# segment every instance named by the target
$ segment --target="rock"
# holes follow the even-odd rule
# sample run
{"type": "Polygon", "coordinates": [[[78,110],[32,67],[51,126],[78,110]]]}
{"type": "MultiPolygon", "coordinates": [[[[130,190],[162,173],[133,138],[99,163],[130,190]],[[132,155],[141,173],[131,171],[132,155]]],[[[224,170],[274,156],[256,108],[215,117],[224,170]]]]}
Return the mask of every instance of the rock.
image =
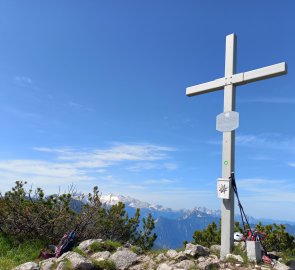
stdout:
{"type": "Polygon", "coordinates": [[[185,251],[181,251],[179,252],[178,252],[177,256],[174,258],[176,262],[180,262],[189,258],[187,256],[184,252],[185,251]]]}
{"type": "Polygon", "coordinates": [[[172,249],[171,249],[166,252],[166,256],[172,259],[174,259],[178,254],[178,252],[172,249]]]}
{"type": "Polygon", "coordinates": [[[133,246],[128,242],[127,242],[122,246],[129,249],[133,246]]]}
{"type": "Polygon", "coordinates": [[[241,267],[241,264],[235,264],[236,267],[241,267]]]}
{"type": "Polygon", "coordinates": [[[141,255],[137,257],[139,265],[137,264],[133,266],[130,267],[129,270],[138,270],[145,269],[143,270],[152,269],[156,269],[156,264],[152,259],[152,258],[147,255],[141,255]]]}
{"type": "Polygon", "coordinates": [[[109,258],[111,255],[112,254],[108,251],[105,251],[101,252],[97,252],[91,255],[91,258],[97,261],[105,260],[109,258]]]}
{"type": "Polygon", "coordinates": [[[173,270],[173,267],[165,263],[163,263],[159,265],[157,269],[158,270],[173,270]]]}
{"type": "Polygon", "coordinates": [[[235,260],[235,261],[243,263],[244,262],[243,258],[239,255],[229,254],[227,254],[225,258],[227,259],[225,260],[231,259],[235,260]]]}
{"type": "Polygon", "coordinates": [[[290,267],[282,263],[277,261],[274,265],[273,268],[277,270],[289,270],[290,268],[290,267]]]}
{"type": "Polygon", "coordinates": [[[198,264],[199,262],[203,262],[206,261],[205,257],[202,256],[198,258],[197,260],[198,264]]]}
{"type": "Polygon", "coordinates": [[[65,253],[55,261],[59,264],[58,267],[59,269],[60,265],[64,265],[67,260],[73,269],[86,270],[90,270],[94,269],[94,265],[91,262],[91,261],[79,254],[74,252],[72,252],[70,251],[65,253]]]}
{"type": "Polygon", "coordinates": [[[115,264],[117,269],[122,269],[120,270],[126,269],[138,261],[138,259],[137,254],[129,250],[122,250],[116,252],[110,256],[110,260],[114,261],[115,264]]]}
{"type": "Polygon", "coordinates": [[[29,262],[22,264],[12,269],[15,270],[35,270],[39,269],[39,267],[37,263],[33,262],[29,262]]]}
{"type": "Polygon", "coordinates": [[[209,255],[209,249],[200,245],[193,245],[195,244],[188,243],[187,245],[186,243],[186,248],[184,252],[184,253],[194,257],[199,256],[204,256],[209,255]]]}
{"type": "Polygon", "coordinates": [[[197,268],[201,270],[208,270],[213,269],[220,268],[219,263],[209,260],[208,260],[201,262],[197,264],[197,268]]]}
{"type": "Polygon", "coordinates": [[[40,270],[52,270],[56,264],[56,260],[58,259],[55,258],[51,258],[44,260],[40,262],[39,263],[40,270]]]}
{"type": "Polygon", "coordinates": [[[150,256],[146,255],[140,255],[137,257],[137,261],[140,263],[147,263],[152,261],[152,258],[150,256]]]}
{"type": "Polygon", "coordinates": [[[219,260],[218,256],[214,255],[215,254],[210,254],[209,257],[210,259],[215,260],[219,260]]]}
{"type": "Polygon", "coordinates": [[[158,262],[162,262],[168,259],[163,253],[160,253],[156,258],[155,260],[158,262]]]}
{"type": "Polygon", "coordinates": [[[193,261],[189,260],[184,260],[180,262],[175,265],[178,269],[179,268],[187,270],[195,266],[195,263],[193,261]]]}
{"type": "Polygon", "coordinates": [[[101,242],[104,240],[100,239],[91,239],[83,241],[79,244],[78,248],[84,252],[89,253],[90,251],[89,246],[95,242],[101,242]]]}
{"type": "Polygon", "coordinates": [[[210,248],[210,252],[216,253],[220,254],[221,246],[222,245],[212,245],[210,248]]]}

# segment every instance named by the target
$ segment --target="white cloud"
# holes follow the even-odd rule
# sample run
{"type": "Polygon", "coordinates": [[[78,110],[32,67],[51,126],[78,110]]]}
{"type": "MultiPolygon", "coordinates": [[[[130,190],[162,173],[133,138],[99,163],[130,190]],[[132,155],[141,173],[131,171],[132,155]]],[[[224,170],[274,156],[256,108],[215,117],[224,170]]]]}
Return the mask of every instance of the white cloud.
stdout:
{"type": "MultiPolygon", "coordinates": [[[[54,185],[58,183],[62,185],[75,182],[93,181],[98,178],[101,181],[106,181],[112,185],[121,185],[122,180],[116,181],[111,178],[107,178],[102,175],[106,173],[106,167],[118,165],[129,167],[130,163],[139,162],[154,162],[170,158],[169,153],[175,149],[163,146],[148,144],[121,144],[117,143],[110,147],[103,149],[85,149],[59,148],[37,147],[33,149],[40,153],[49,153],[52,157],[51,161],[39,159],[0,160],[0,177],[3,179],[9,179],[14,181],[18,179],[24,179],[36,183],[42,184],[46,183],[54,185]]],[[[126,182],[122,184],[127,184],[132,186],[132,183],[126,182]]]]}
{"type": "Polygon", "coordinates": [[[276,179],[254,178],[248,179],[242,179],[237,181],[238,188],[244,196],[248,198],[252,201],[267,201],[271,203],[278,202],[287,203],[285,202],[290,202],[295,203],[295,184],[289,181],[282,179],[276,179]]]}

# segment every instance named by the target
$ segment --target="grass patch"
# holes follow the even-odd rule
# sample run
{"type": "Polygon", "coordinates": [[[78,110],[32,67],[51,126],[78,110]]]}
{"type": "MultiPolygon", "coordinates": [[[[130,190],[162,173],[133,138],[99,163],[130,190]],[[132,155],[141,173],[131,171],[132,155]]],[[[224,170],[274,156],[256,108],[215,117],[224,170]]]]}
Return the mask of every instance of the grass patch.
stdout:
{"type": "Polygon", "coordinates": [[[95,266],[97,269],[98,270],[116,270],[116,266],[114,262],[110,260],[106,260],[98,261],[93,260],[92,262],[95,266]]]}
{"type": "Polygon", "coordinates": [[[90,251],[94,252],[107,251],[112,252],[116,251],[118,247],[122,246],[122,244],[118,242],[112,241],[107,241],[103,242],[96,242],[92,243],[89,247],[90,251]]]}
{"type": "Polygon", "coordinates": [[[144,253],[142,249],[143,248],[141,248],[137,246],[132,246],[130,250],[135,253],[135,254],[140,255],[144,253]]]}
{"type": "Polygon", "coordinates": [[[84,257],[88,256],[87,255],[86,253],[77,247],[74,247],[72,250],[72,251],[77,253],[84,257]]]}
{"type": "Polygon", "coordinates": [[[167,249],[156,249],[148,251],[155,257],[162,253],[165,254],[167,254],[165,253],[169,250],[167,249]]]}
{"type": "Polygon", "coordinates": [[[29,240],[23,243],[18,243],[13,239],[4,235],[0,234],[0,270],[10,270],[15,267],[23,263],[31,261],[36,261],[40,251],[46,244],[44,241],[38,240],[29,240]]]}
{"type": "Polygon", "coordinates": [[[69,261],[71,260],[65,259],[61,262],[63,263],[62,268],[62,270],[73,270],[73,266],[71,262],[69,261]]]}

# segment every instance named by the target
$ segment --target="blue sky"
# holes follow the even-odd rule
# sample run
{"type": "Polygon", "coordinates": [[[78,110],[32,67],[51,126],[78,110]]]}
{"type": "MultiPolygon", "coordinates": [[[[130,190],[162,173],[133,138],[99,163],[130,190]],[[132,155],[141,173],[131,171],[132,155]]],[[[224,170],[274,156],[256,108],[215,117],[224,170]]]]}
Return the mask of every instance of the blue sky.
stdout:
{"type": "Polygon", "coordinates": [[[246,212],[256,217],[274,218],[295,221],[295,128],[294,124],[295,102],[293,66],[295,66],[294,1],[220,1],[81,1],[19,1],[11,0],[0,2],[0,121],[1,125],[0,142],[0,179],[2,192],[11,188],[15,180],[24,179],[31,185],[43,187],[48,193],[66,190],[73,183],[78,191],[88,192],[96,184],[104,194],[111,193],[129,195],[141,200],[175,208],[191,208],[197,205],[219,210],[220,202],[216,195],[216,180],[221,174],[221,134],[215,130],[215,118],[223,109],[223,90],[191,98],[184,95],[186,87],[216,79],[224,75],[225,36],[235,32],[238,38],[237,73],[287,61],[289,69],[288,75],[237,87],[237,110],[240,114],[240,125],[236,133],[236,175],[241,198],[246,212]]]}

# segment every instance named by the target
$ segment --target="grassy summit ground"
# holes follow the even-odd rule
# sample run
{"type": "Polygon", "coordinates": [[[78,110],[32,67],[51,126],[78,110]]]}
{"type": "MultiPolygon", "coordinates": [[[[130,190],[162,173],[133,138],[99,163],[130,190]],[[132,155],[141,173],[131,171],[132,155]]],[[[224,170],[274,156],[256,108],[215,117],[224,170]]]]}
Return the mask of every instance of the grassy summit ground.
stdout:
{"type": "Polygon", "coordinates": [[[35,261],[40,251],[44,246],[44,242],[39,240],[29,241],[21,244],[17,244],[14,240],[10,238],[0,234],[0,270],[10,270],[15,267],[23,263],[30,261],[35,261]]]}

